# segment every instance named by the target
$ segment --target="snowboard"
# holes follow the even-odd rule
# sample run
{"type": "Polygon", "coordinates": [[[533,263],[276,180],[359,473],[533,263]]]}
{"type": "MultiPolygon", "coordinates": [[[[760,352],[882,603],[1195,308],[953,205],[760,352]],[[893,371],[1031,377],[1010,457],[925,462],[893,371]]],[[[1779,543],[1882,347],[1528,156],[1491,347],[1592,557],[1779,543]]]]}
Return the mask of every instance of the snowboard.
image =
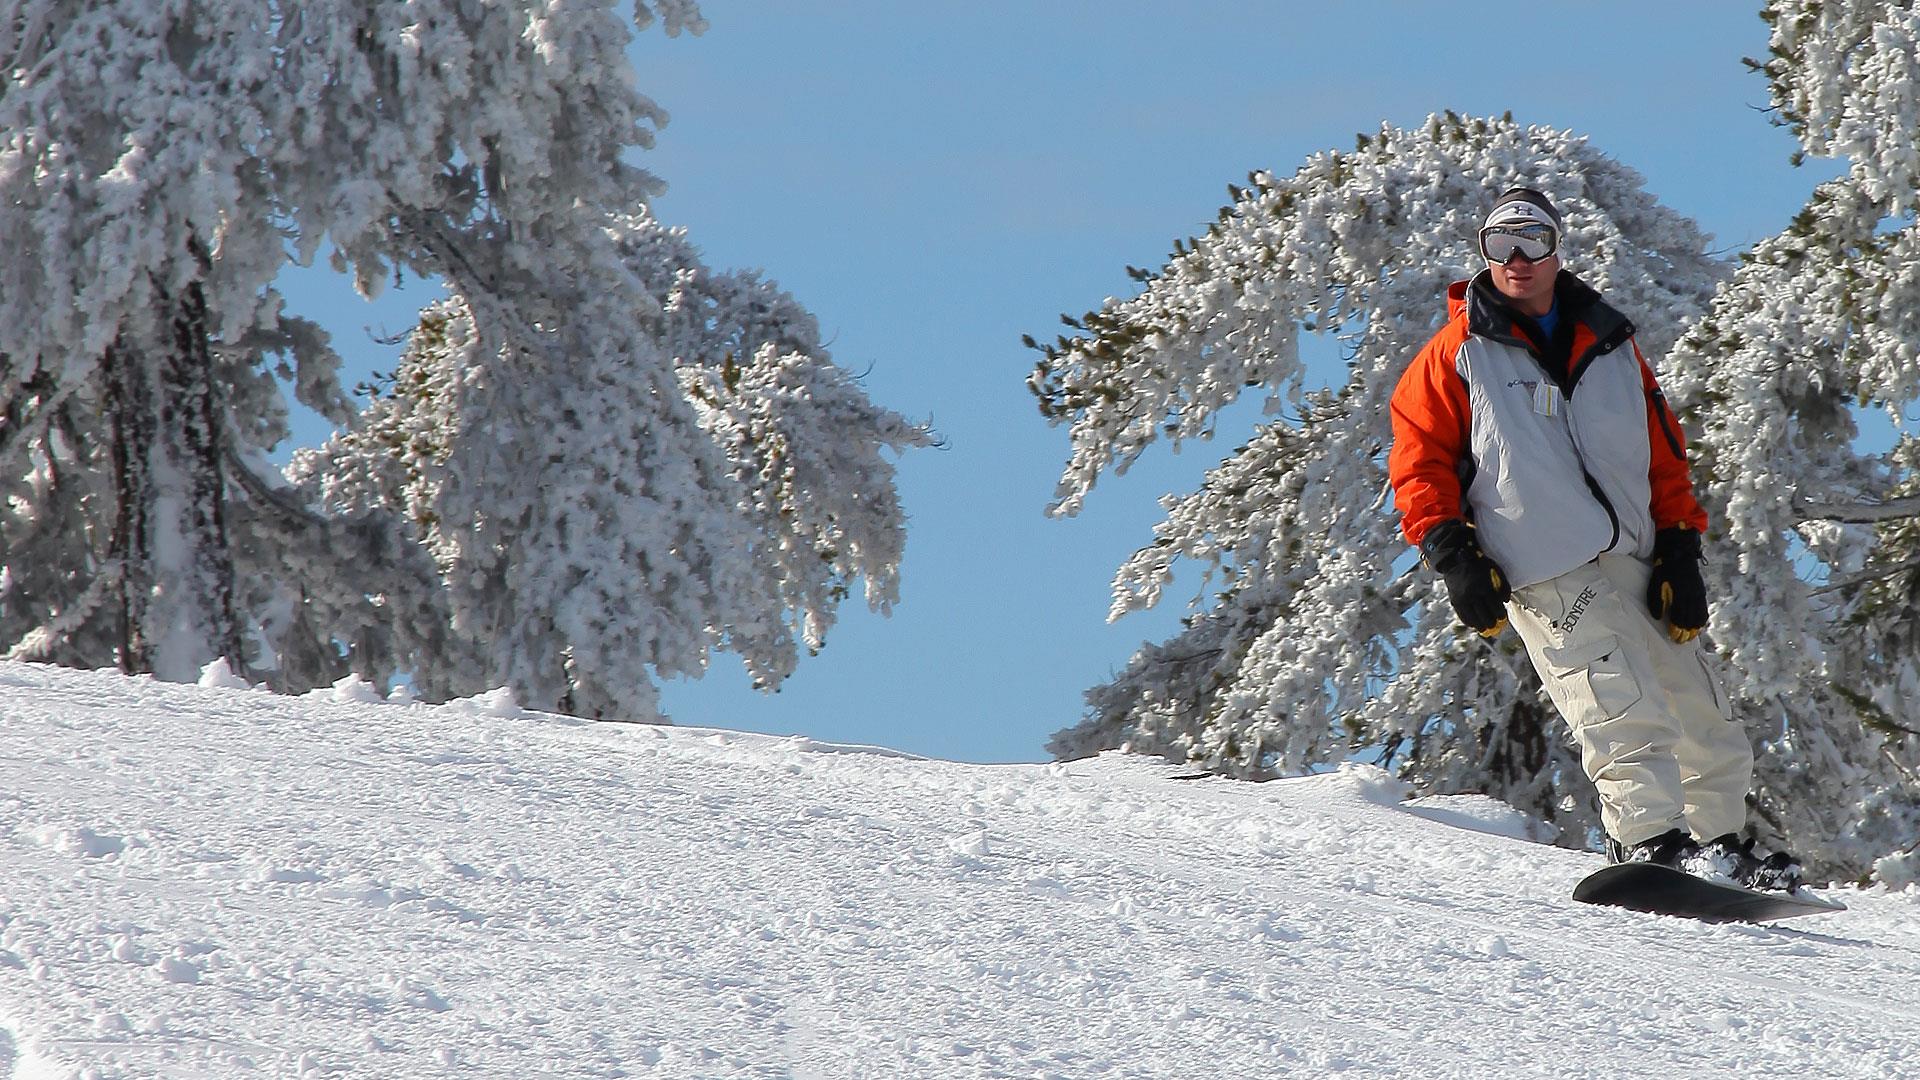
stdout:
{"type": "Polygon", "coordinates": [[[1610,865],[1581,879],[1572,895],[1575,901],[1695,919],[1708,922],[1763,921],[1846,910],[1845,905],[1813,896],[1803,889],[1792,893],[1754,891],[1724,882],[1717,882],[1654,863],[1638,862],[1610,865]]]}

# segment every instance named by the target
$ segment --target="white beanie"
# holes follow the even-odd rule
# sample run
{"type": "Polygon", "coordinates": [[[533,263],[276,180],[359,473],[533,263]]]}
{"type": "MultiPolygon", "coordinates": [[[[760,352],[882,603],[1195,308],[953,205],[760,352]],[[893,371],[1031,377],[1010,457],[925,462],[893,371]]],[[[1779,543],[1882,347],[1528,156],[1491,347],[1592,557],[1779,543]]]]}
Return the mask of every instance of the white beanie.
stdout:
{"type": "Polygon", "coordinates": [[[1548,225],[1558,233],[1562,231],[1562,217],[1544,194],[1530,188],[1515,187],[1498,196],[1482,227],[1536,223],[1548,225]]]}

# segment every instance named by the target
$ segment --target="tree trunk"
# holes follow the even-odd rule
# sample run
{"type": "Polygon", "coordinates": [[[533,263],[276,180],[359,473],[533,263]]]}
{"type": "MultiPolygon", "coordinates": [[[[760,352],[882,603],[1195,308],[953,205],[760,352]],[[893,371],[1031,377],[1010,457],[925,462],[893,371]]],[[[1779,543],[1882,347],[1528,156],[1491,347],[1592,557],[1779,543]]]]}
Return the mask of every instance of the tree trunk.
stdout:
{"type": "MultiPolygon", "coordinates": [[[[1488,740],[1486,762],[1489,794],[1550,824],[1560,818],[1553,768],[1553,741],[1559,720],[1556,712],[1542,704],[1537,693],[1524,693],[1509,707],[1503,724],[1488,726],[1484,738],[1488,740]]],[[[1538,685],[1531,678],[1522,684],[1538,685]]]]}
{"type": "Polygon", "coordinates": [[[220,416],[214,383],[203,292],[195,283],[182,296],[165,298],[164,337],[148,346],[123,337],[110,349],[104,365],[117,505],[111,555],[121,565],[119,665],[126,673],[151,672],[169,681],[192,681],[205,663],[224,655],[238,670],[243,664],[233,602],[233,565],[225,519],[220,416]]]}

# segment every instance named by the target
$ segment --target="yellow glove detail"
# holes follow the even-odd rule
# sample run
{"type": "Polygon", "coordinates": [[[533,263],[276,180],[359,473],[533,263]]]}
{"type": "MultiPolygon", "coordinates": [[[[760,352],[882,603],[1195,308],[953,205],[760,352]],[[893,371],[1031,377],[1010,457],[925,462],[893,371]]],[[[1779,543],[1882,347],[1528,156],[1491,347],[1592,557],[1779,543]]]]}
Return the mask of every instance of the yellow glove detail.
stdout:
{"type": "MultiPolygon", "coordinates": [[[[1669,623],[1668,632],[1670,639],[1678,644],[1685,644],[1697,638],[1701,632],[1701,628],[1683,628],[1669,623]]],[[[1656,614],[1664,619],[1674,600],[1672,584],[1663,582],[1660,587],[1661,610],[1656,614]]]]}
{"type": "MultiPolygon", "coordinates": [[[[1491,640],[1498,637],[1507,626],[1509,621],[1503,614],[1495,624],[1478,632],[1484,639],[1491,640]]],[[[1489,567],[1489,574],[1495,593],[1502,593],[1506,591],[1504,582],[1500,570],[1496,567],[1489,567]]]]}

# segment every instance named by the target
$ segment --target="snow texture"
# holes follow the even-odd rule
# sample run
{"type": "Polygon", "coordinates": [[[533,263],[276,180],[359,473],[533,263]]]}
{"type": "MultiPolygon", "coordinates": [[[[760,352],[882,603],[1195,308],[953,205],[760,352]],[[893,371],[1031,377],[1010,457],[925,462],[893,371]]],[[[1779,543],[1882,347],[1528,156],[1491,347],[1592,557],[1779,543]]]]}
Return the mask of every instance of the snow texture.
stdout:
{"type": "Polygon", "coordinates": [[[1268,783],[1175,779],[1169,766],[1122,754],[1047,766],[971,766],[736,732],[591,723],[522,712],[505,700],[437,707],[268,694],[8,662],[0,679],[0,1075],[23,1077],[281,1076],[1130,1078],[1360,1075],[1442,1077],[1899,1076],[1920,1040],[1920,890],[1844,891],[1851,911],[1774,928],[1711,925],[1572,904],[1567,893],[1599,858],[1448,823],[1446,809],[1483,823],[1514,820],[1482,800],[1403,803],[1404,784],[1369,766],[1268,783]]]}

